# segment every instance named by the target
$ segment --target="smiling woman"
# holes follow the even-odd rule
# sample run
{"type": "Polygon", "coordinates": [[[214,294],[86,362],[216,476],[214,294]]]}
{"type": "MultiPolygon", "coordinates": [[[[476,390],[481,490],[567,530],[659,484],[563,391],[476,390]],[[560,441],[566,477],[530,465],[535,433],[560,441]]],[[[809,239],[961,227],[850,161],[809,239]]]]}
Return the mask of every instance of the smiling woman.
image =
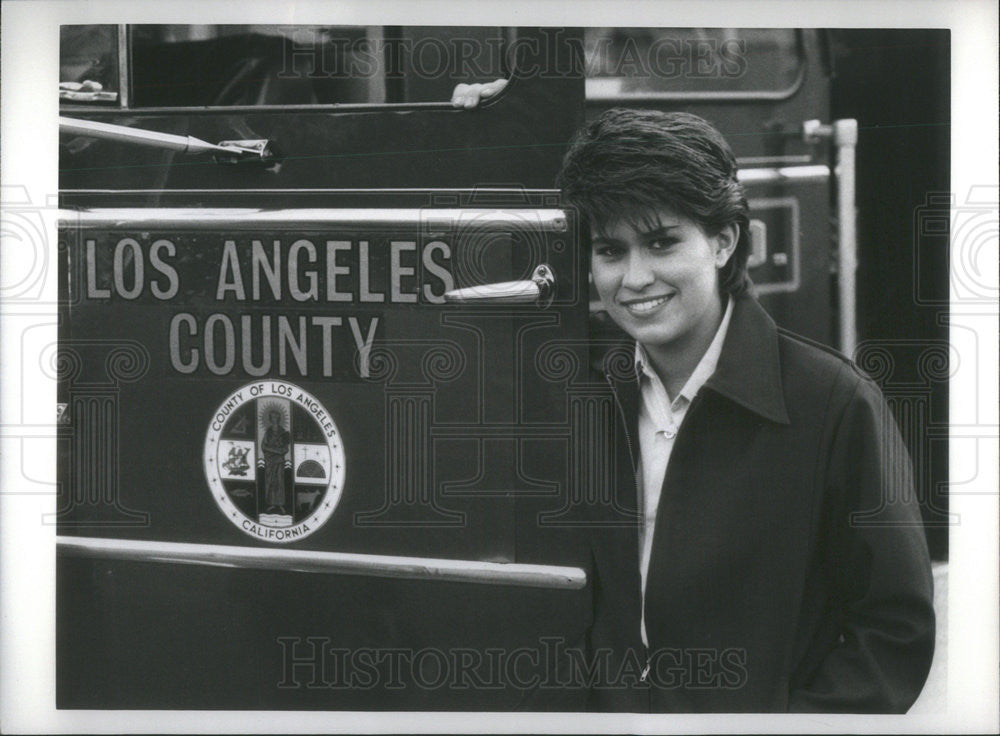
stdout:
{"type": "Polygon", "coordinates": [[[719,327],[725,308],[720,295],[717,270],[728,262],[736,249],[738,228],[734,223],[724,227],[715,235],[707,235],[701,226],[685,217],[662,210],[653,213],[656,223],[652,229],[623,220],[593,234],[591,270],[594,284],[609,316],[644,347],[670,394],[676,394],[701,358],[719,327]]]}
{"type": "Polygon", "coordinates": [[[602,116],[592,146],[582,145],[587,133],[580,134],[560,176],[565,193],[579,207],[590,225],[592,250],[591,272],[596,290],[609,316],[644,347],[664,384],[676,394],[692,372],[717,331],[726,307],[726,295],[740,295],[750,283],[746,272],[749,251],[748,205],[736,175],[736,160],[722,136],[704,120],[692,115],[614,110],[602,116]]]}
{"type": "Polygon", "coordinates": [[[693,114],[615,109],[592,122],[574,138],[558,179],[565,197],[589,226],[592,282],[608,315],[633,339],[624,348],[634,359],[634,369],[621,371],[620,351],[604,363],[617,414],[618,456],[632,460],[616,474],[613,506],[637,510],[635,525],[600,534],[594,552],[597,597],[591,643],[597,651],[614,651],[621,662],[645,662],[637,683],[595,693],[598,708],[663,711],[804,711],[903,712],[914,702],[927,675],[935,643],[930,566],[906,450],[877,386],[842,355],[778,328],[756,302],[748,276],[748,208],[732,151],[717,130],[693,114]],[[698,654],[706,669],[679,685],[662,662],[675,653],[698,654]],[[712,661],[737,661],[742,676],[729,685],[712,661]]]}

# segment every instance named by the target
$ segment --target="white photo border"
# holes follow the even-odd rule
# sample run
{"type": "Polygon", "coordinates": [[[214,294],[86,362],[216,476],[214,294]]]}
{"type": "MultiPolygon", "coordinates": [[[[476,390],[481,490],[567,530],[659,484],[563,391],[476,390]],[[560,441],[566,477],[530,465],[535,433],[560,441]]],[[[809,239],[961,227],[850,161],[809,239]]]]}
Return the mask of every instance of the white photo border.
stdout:
{"type": "MultiPolygon", "coordinates": [[[[998,579],[998,463],[996,439],[978,443],[979,456],[965,443],[951,443],[950,465],[953,478],[976,463],[981,473],[976,485],[995,492],[950,496],[950,509],[961,521],[951,532],[949,561],[949,706],[946,714],[913,716],[765,715],[493,714],[488,719],[465,713],[87,711],[55,710],[55,528],[40,521],[55,510],[54,493],[5,493],[17,469],[30,466],[54,483],[55,441],[23,441],[25,437],[54,437],[54,423],[36,422],[24,404],[55,407],[55,380],[38,371],[22,376],[11,359],[57,341],[54,284],[41,307],[2,303],[0,410],[0,609],[2,616],[0,687],[0,728],[7,732],[434,732],[589,732],[624,733],[895,732],[903,733],[994,732],[998,730],[998,579]],[[23,342],[21,328],[27,319],[38,327],[30,342],[23,342]]],[[[511,0],[501,3],[442,1],[424,3],[303,0],[133,3],[122,0],[65,1],[4,0],[2,24],[2,132],[0,158],[4,190],[42,208],[54,260],[57,180],[57,98],[47,92],[57,79],[59,25],[74,23],[294,23],[462,25],[553,25],[951,28],[952,70],[952,190],[962,197],[980,186],[997,193],[997,7],[986,0],[956,0],[952,2],[863,0],[758,2],[727,0],[710,3],[511,0]]],[[[950,322],[974,329],[978,337],[980,382],[951,386],[952,414],[973,400],[981,407],[981,425],[997,428],[997,308],[952,301],[950,322]]],[[[23,269],[22,254],[4,247],[0,267],[23,269]]],[[[995,250],[984,264],[997,272],[995,250]]]]}

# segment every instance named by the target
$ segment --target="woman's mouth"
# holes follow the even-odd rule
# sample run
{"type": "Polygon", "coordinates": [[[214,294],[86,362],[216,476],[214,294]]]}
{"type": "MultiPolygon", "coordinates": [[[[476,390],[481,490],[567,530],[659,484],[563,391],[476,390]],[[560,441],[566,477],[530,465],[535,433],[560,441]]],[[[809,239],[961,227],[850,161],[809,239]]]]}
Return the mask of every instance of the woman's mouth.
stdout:
{"type": "Polygon", "coordinates": [[[631,314],[643,316],[649,314],[668,301],[674,296],[672,293],[668,295],[660,296],[642,300],[637,300],[626,302],[621,303],[631,314]]]}

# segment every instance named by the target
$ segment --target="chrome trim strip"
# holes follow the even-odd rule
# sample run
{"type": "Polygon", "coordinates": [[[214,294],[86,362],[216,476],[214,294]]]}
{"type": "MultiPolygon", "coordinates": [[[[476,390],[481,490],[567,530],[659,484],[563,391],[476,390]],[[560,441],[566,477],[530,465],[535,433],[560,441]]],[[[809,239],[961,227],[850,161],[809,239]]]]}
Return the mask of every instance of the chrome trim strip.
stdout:
{"type": "Polygon", "coordinates": [[[582,589],[586,584],[587,576],[583,569],[572,567],[378,555],[153,541],[67,536],[57,536],[58,554],[83,558],[190,564],[231,568],[360,575],[389,578],[509,585],[562,589],[582,589]]]}
{"type": "Polygon", "coordinates": [[[831,174],[828,165],[814,165],[812,166],[796,166],[788,167],[744,169],[739,171],[738,177],[742,184],[756,184],[793,182],[823,182],[829,180],[831,174]]]}
{"type": "MultiPolygon", "coordinates": [[[[219,196],[228,195],[260,196],[265,195],[319,195],[342,196],[375,194],[388,196],[422,194],[430,198],[436,195],[455,195],[472,199],[481,198],[475,205],[463,209],[467,210],[477,209],[484,210],[489,198],[515,194],[519,199],[534,197],[559,198],[559,190],[546,189],[492,188],[486,190],[441,187],[437,188],[272,188],[250,189],[225,188],[209,189],[204,188],[167,190],[161,189],[61,189],[61,195],[72,197],[83,196],[137,196],[146,195],[166,198],[195,195],[219,196]]],[[[831,177],[830,166],[822,165],[804,166],[742,168],[739,172],[739,179],[746,184],[791,181],[825,181],[831,177]]],[[[170,208],[145,208],[151,212],[162,212],[170,208]]],[[[189,211],[206,212],[204,208],[188,208],[189,211]]],[[[532,209],[531,212],[544,212],[544,209],[532,209]]],[[[510,204],[506,204],[504,209],[511,209],[510,204]]],[[[429,205],[427,210],[433,209],[433,205],[429,205]]]]}
{"type": "Polygon", "coordinates": [[[107,208],[80,210],[62,209],[59,213],[59,226],[80,226],[89,227],[193,230],[222,225],[239,228],[294,227],[312,227],[329,225],[354,227],[359,226],[406,226],[431,232],[459,227],[529,228],[546,232],[565,232],[567,228],[567,215],[562,209],[414,208],[354,208],[266,210],[255,208],[107,208]]]}
{"type": "Polygon", "coordinates": [[[737,162],[739,166],[743,167],[772,165],[770,166],[787,165],[807,165],[812,163],[814,157],[810,154],[791,154],[789,155],[763,156],[738,157],[737,162]]]}
{"type": "Polygon", "coordinates": [[[558,197],[560,193],[559,189],[543,188],[493,187],[479,189],[463,187],[359,188],[289,188],[198,188],[176,189],[69,189],[61,190],[63,194],[79,195],[84,194],[152,194],[168,196],[172,195],[189,194],[247,193],[258,194],[367,194],[371,193],[386,194],[456,194],[474,198],[479,197],[484,199],[506,195],[518,195],[523,201],[531,196],[548,195],[558,197]]]}
{"type": "Polygon", "coordinates": [[[128,40],[126,25],[118,24],[117,30],[118,85],[119,83],[118,96],[120,109],[127,109],[131,103],[130,96],[129,51],[128,40]]]}

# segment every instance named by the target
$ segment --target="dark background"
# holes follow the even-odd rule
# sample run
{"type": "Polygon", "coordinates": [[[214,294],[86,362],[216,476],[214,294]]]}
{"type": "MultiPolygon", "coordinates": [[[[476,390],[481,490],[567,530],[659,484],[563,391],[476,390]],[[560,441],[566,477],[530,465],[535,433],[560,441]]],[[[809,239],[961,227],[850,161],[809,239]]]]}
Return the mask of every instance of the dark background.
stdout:
{"type": "MultiPolygon", "coordinates": [[[[857,157],[858,251],[857,292],[858,340],[884,340],[890,346],[904,340],[946,343],[948,339],[949,260],[947,239],[923,239],[918,232],[918,214],[950,191],[950,31],[946,30],[883,30],[861,29],[830,31],[833,65],[831,118],[856,118],[860,124],[857,157]],[[916,273],[926,276],[919,283],[919,300],[936,304],[918,304],[916,273]]],[[[922,504],[932,558],[947,559],[948,529],[940,511],[947,508],[948,455],[946,441],[930,443],[925,453],[911,444],[911,454],[926,461],[923,486],[930,495],[922,504]]],[[[931,424],[947,428],[948,393],[946,381],[936,382],[929,398],[931,424]]],[[[898,370],[907,371],[900,358],[906,350],[901,346],[895,350],[898,370]]]]}

